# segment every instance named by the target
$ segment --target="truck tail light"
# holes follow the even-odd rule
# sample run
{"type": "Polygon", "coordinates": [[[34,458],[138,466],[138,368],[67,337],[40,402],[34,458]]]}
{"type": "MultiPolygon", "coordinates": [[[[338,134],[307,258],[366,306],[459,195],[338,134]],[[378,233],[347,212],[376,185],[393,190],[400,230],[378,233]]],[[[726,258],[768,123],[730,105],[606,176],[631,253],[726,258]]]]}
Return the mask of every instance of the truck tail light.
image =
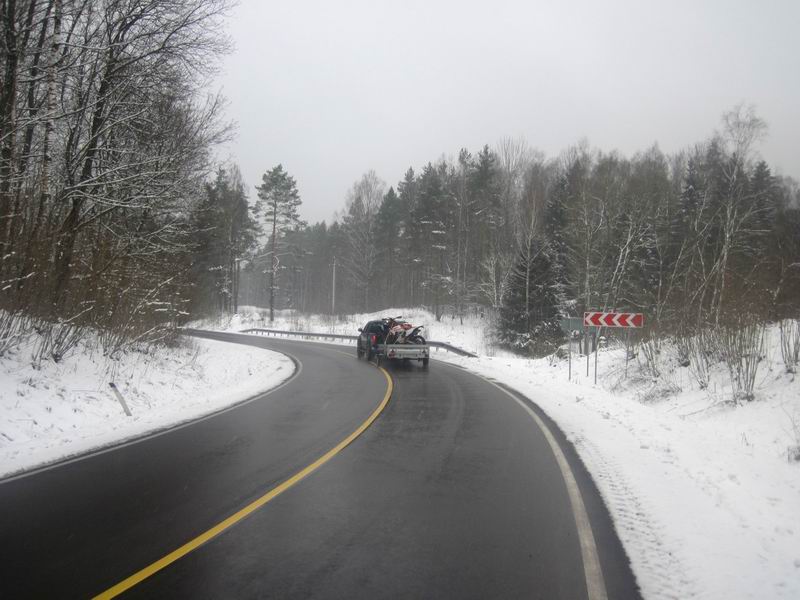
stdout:
{"type": "Polygon", "coordinates": [[[371,334],[371,344],[374,345],[376,344],[376,341],[377,337],[374,333],[372,336],[371,334]]]}

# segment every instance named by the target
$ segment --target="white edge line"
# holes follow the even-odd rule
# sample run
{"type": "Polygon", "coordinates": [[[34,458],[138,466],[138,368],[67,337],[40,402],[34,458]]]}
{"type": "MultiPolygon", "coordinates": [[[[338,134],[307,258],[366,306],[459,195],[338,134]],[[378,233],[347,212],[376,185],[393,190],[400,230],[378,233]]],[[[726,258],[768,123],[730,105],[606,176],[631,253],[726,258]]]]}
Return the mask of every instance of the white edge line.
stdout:
{"type": "MultiPolygon", "coordinates": [[[[253,396],[228,406],[196,418],[191,419],[134,437],[118,443],[113,442],[97,449],[79,453],[63,460],[59,460],[0,479],[0,485],[35,475],[45,472],[134,445],[193,425],[238,408],[267,396],[287,385],[299,376],[303,368],[302,362],[290,353],[266,348],[260,348],[282,354],[290,358],[295,365],[295,369],[292,375],[277,386],[253,396]]],[[[208,339],[212,341],[226,341],[218,339],[202,337],[199,339],[208,339]]]]}
{"type": "MultiPolygon", "coordinates": [[[[579,538],[588,598],[590,600],[608,600],[607,592],[594,536],[589,518],[576,480],[564,453],[549,427],[530,406],[510,391],[488,378],[459,365],[434,358],[435,362],[464,371],[482,379],[511,398],[529,414],[544,435],[555,457],[567,490],[574,517],[579,538]]],[[[350,345],[346,343],[319,342],[315,340],[299,339],[284,339],[283,341],[314,343],[322,345],[350,345]]],[[[268,338],[272,337],[238,333],[243,336],[268,338]]]]}
{"type": "Polygon", "coordinates": [[[573,512],[579,539],[586,583],[588,600],[608,600],[607,592],[595,540],[588,515],[576,480],[562,449],[548,426],[535,411],[522,400],[510,391],[488,378],[460,366],[441,361],[443,363],[470,373],[484,380],[510,397],[528,413],[543,433],[555,457],[565,483],[573,512]]]}

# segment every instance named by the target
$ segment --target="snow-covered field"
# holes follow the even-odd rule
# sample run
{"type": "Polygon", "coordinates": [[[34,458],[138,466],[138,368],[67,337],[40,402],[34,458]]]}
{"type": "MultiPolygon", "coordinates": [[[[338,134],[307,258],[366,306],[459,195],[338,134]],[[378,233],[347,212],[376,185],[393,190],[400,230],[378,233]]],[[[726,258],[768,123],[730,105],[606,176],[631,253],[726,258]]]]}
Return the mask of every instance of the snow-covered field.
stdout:
{"type": "Polygon", "coordinates": [[[107,359],[93,349],[92,340],[80,345],[59,363],[44,361],[38,369],[32,366],[31,349],[36,340],[32,339],[0,359],[0,477],[113,444],[217,411],[279,385],[294,373],[294,364],[286,356],[267,350],[215,341],[194,339],[183,340],[181,347],[153,349],[150,353],[130,352],[115,360],[107,359]],[[127,417],[109,385],[114,382],[129,406],[132,416],[127,417]]]}
{"type": "MultiPolygon", "coordinates": [[[[663,375],[655,381],[633,360],[627,379],[624,375],[624,349],[600,350],[598,385],[586,377],[585,362],[573,363],[572,381],[568,381],[567,360],[529,360],[491,349],[488,321],[473,317],[462,328],[456,320],[446,318],[439,324],[425,311],[390,309],[369,315],[354,315],[339,321],[281,313],[271,328],[353,334],[365,321],[384,315],[403,315],[411,322],[428,325],[428,339],[449,341],[482,355],[477,359],[457,357],[440,351],[434,356],[505,383],[534,400],[566,433],[594,478],[610,510],[646,599],[741,599],[800,598],[800,463],[788,460],[789,449],[800,444],[800,380],[786,372],[781,360],[776,329],[769,329],[765,357],[759,368],[755,402],[733,406],[726,372],[718,365],[707,390],[700,390],[667,346],[661,357],[663,375]]],[[[252,308],[232,320],[209,325],[235,330],[250,327],[271,327],[252,308]]]]}

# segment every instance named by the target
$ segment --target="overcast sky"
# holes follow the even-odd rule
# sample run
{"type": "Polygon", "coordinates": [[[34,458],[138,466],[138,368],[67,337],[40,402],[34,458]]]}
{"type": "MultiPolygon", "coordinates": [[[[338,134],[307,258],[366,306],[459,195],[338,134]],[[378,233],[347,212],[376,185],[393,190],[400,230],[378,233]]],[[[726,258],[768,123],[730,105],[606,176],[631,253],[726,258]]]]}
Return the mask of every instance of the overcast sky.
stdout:
{"type": "Polygon", "coordinates": [[[769,126],[769,135],[759,151],[778,172],[800,179],[800,0],[709,0],[650,2],[645,0],[563,1],[348,1],[327,2],[242,0],[228,22],[236,51],[224,59],[218,83],[230,101],[229,114],[238,124],[238,138],[224,154],[239,164],[251,191],[265,171],[280,163],[296,178],[303,203],[301,214],[308,221],[328,220],[342,207],[348,187],[371,167],[390,185],[395,185],[410,165],[417,169],[443,155],[455,156],[462,146],[474,151],[507,136],[523,138],[551,157],[585,137],[593,146],[630,155],[657,142],[664,152],[674,152],[706,138],[719,126],[721,114],[741,102],[752,103],[769,126]]]}

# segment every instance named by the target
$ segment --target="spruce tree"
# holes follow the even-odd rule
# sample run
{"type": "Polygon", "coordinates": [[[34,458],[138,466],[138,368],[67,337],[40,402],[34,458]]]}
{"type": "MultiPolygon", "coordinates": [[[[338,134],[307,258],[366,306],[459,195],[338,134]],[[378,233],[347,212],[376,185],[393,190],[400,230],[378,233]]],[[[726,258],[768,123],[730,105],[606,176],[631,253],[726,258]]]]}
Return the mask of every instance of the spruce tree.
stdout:
{"type": "Polygon", "coordinates": [[[402,278],[400,288],[404,290],[403,303],[410,305],[415,305],[421,301],[417,293],[419,282],[421,278],[420,260],[415,253],[419,240],[419,230],[412,216],[417,204],[419,192],[419,181],[413,169],[409,167],[406,172],[402,181],[398,182],[398,194],[403,213],[403,218],[406,225],[403,229],[401,245],[402,278]]]}
{"type": "Polygon", "coordinates": [[[450,280],[447,266],[448,242],[447,233],[450,227],[449,209],[445,189],[445,165],[435,166],[429,162],[424,169],[419,180],[419,194],[417,203],[411,214],[419,243],[417,257],[423,268],[421,283],[423,303],[430,302],[433,306],[435,315],[439,320],[444,296],[450,293],[450,280]]]}
{"type": "Polygon", "coordinates": [[[407,222],[403,204],[391,186],[383,199],[376,218],[376,237],[379,241],[378,248],[378,286],[381,293],[379,301],[386,306],[398,300],[398,296],[401,291],[397,277],[401,267],[400,256],[402,249],[402,241],[407,222]]]}
{"type": "Polygon", "coordinates": [[[498,332],[501,343],[515,350],[521,350],[536,356],[544,355],[553,351],[561,337],[558,321],[559,314],[556,277],[552,249],[545,243],[537,239],[529,250],[521,248],[516,255],[511,276],[504,300],[499,312],[498,332]]]}
{"type": "Polygon", "coordinates": [[[195,250],[192,268],[192,278],[194,285],[193,310],[203,313],[225,310],[234,312],[238,310],[239,260],[246,255],[255,242],[256,224],[251,215],[243,183],[237,167],[233,166],[229,169],[220,168],[213,182],[206,184],[203,198],[193,213],[195,250]]]}

